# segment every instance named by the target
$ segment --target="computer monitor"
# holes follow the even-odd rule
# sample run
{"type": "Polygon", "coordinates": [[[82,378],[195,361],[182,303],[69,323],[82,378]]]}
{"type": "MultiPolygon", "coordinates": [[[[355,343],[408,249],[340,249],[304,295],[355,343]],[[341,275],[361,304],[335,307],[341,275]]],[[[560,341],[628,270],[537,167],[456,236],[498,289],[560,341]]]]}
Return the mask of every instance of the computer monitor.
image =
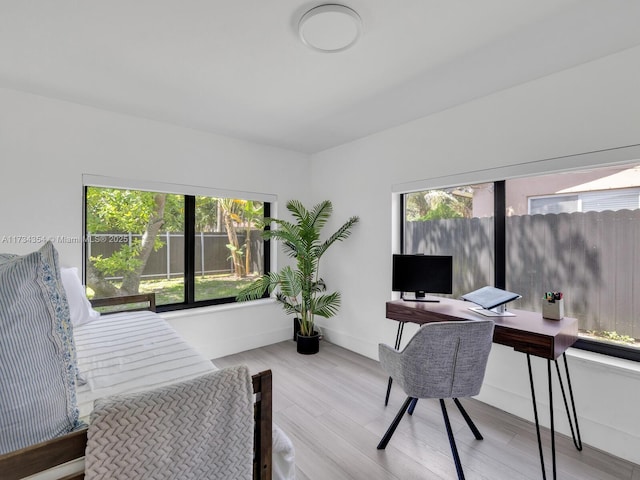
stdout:
{"type": "MultiPolygon", "coordinates": [[[[425,294],[452,294],[452,279],[453,275],[452,256],[411,254],[393,254],[392,290],[400,292],[414,292],[416,301],[426,301],[435,302],[440,301],[435,297],[426,297],[425,294]]],[[[411,298],[406,300],[415,300],[411,298]]]]}

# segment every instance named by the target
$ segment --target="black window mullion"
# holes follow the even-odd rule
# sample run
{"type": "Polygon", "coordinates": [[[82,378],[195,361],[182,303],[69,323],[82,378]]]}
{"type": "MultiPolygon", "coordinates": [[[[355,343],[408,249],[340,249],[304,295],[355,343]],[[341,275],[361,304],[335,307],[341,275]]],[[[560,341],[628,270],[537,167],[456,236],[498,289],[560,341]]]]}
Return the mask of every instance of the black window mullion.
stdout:
{"type": "Polygon", "coordinates": [[[83,186],[82,217],[82,230],[84,234],[83,251],[83,257],[82,280],[83,285],[87,285],[88,265],[90,253],[90,245],[91,239],[87,227],[87,202],[88,190],[89,186],[83,186]]]}
{"type": "Polygon", "coordinates": [[[405,239],[406,217],[405,206],[406,194],[402,194],[399,199],[400,221],[401,228],[400,229],[400,253],[405,253],[405,239]]]}
{"type": "MultiPolygon", "coordinates": [[[[263,272],[268,274],[271,270],[271,243],[270,239],[263,239],[263,272]]],[[[268,201],[263,204],[263,217],[267,218],[271,216],[271,205],[268,201]]],[[[270,224],[265,224],[264,230],[270,230],[270,224]]],[[[265,298],[270,295],[265,291],[265,298]]]]}
{"type": "Polygon", "coordinates": [[[494,266],[494,286],[497,288],[506,289],[506,197],[505,180],[494,182],[494,253],[495,257],[494,266]]]}
{"type": "Polygon", "coordinates": [[[195,196],[185,195],[184,241],[184,292],[186,305],[195,303],[195,209],[195,196]]]}

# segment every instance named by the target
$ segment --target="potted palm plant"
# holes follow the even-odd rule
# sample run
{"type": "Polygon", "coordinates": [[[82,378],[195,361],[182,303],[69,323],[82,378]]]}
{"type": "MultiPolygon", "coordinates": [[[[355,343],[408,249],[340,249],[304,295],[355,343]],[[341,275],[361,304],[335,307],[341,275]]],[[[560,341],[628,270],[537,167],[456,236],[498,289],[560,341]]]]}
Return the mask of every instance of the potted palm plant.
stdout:
{"type": "Polygon", "coordinates": [[[242,301],[261,298],[267,291],[270,295],[275,289],[276,293],[275,299],[282,304],[286,313],[295,315],[299,326],[297,338],[297,352],[302,353],[317,353],[319,349],[319,335],[315,327],[315,316],[327,318],[334,316],[339,309],[341,296],[339,292],[326,293],[326,284],[319,275],[319,265],[321,257],[333,243],[346,239],[351,234],[351,229],[360,219],[356,216],[351,217],[335,232],[323,240],[321,236],[322,230],[332,213],[332,203],[326,200],[314,206],[311,210],[307,210],[300,201],[292,200],[285,205],[294,218],[295,222],[271,218],[265,219],[265,224],[274,223],[277,228],[265,230],[263,234],[264,238],[281,240],[285,253],[296,261],[295,268],[286,265],[278,272],[270,272],[265,274],[239,292],[236,299],[242,301]]]}

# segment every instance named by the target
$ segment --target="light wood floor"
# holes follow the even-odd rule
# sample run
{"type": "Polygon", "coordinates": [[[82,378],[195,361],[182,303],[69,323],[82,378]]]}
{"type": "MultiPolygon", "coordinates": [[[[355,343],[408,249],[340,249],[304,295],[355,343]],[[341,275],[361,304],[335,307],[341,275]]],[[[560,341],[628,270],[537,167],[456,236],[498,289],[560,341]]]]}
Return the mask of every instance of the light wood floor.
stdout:
{"type": "MultiPolygon", "coordinates": [[[[298,480],[456,479],[456,474],[438,400],[420,400],[413,416],[405,415],[386,449],[377,451],[376,446],[406,397],[398,387],[393,389],[388,407],[383,407],[387,379],[378,362],[322,341],[320,354],[308,356],[296,354],[294,341],[287,341],[213,360],[220,367],[246,363],[252,373],[267,369],[273,372],[274,421],[287,433],[295,447],[298,480]]],[[[448,409],[467,479],[507,480],[542,479],[534,425],[530,423],[470,398],[462,402],[485,438],[481,441],[476,441],[452,402],[448,409]]],[[[576,451],[570,438],[557,434],[558,478],[569,480],[640,480],[640,467],[585,445],[582,452],[576,451]]],[[[548,430],[544,430],[545,460],[550,461],[548,430]]],[[[546,478],[552,478],[549,466],[546,478]]]]}

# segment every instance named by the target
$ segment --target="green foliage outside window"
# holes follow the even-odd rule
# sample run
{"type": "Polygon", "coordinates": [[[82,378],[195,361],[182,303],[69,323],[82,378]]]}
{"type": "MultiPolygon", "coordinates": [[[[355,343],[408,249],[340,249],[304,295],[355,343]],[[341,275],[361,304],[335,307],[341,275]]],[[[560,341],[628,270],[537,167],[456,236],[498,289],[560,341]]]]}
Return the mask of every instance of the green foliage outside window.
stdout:
{"type": "Polygon", "coordinates": [[[472,213],[473,191],[471,186],[464,190],[458,189],[444,190],[432,190],[407,194],[405,198],[406,203],[405,208],[407,221],[424,221],[441,219],[460,218],[472,218],[472,213]]]}
{"type": "Polygon", "coordinates": [[[189,279],[195,287],[195,301],[236,296],[234,290],[226,287],[228,281],[237,282],[249,275],[261,273],[261,260],[258,254],[252,251],[252,232],[263,227],[264,203],[249,200],[201,196],[195,197],[166,193],[95,187],[86,187],[86,232],[90,241],[85,275],[87,286],[97,298],[142,293],[152,287],[159,297],[158,303],[181,303],[185,301],[184,252],[176,251],[177,247],[185,249],[194,239],[184,239],[185,222],[194,222],[198,245],[196,264],[193,268],[199,271],[198,278],[189,279]],[[186,219],[186,199],[193,201],[195,218],[186,219]],[[154,259],[151,269],[145,270],[152,254],[154,259]],[[157,262],[166,257],[166,267],[157,262]],[[226,246],[222,253],[215,245],[226,246]],[[220,244],[221,236],[226,237],[227,242],[220,244]],[[166,268],[164,275],[157,268],[166,268]],[[166,254],[157,252],[164,247],[166,254]]]}

